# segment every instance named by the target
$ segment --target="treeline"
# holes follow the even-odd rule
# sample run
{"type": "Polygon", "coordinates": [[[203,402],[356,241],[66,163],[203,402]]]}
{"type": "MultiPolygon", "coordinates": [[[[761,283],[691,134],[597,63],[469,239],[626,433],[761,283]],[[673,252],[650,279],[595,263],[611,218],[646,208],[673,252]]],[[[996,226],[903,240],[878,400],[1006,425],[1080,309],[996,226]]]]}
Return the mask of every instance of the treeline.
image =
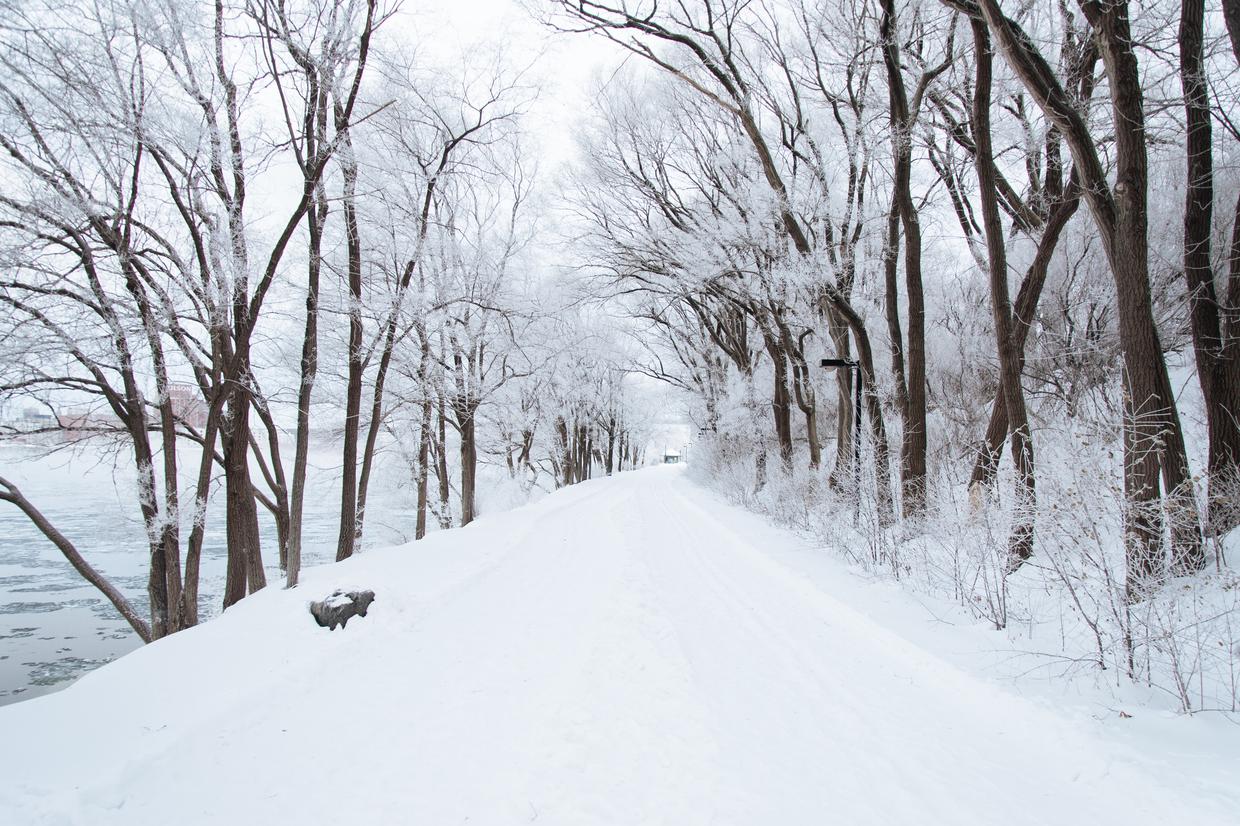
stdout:
{"type": "Polygon", "coordinates": [[[1061,472],[1034,459],[1083,408],[1110,410],[1122,443],[1124,579],[1130,601],[1144,598],[1169,576],[1193,573],[1207,565],[1207,539],[1236,525],[1240,445],[1240,178],[1234,172],[1240,20],[1194,0],[1134,7],[1125,2],[1002,4],[997,0],[701,0],[685,4],[559,0],[546,6],[549,26],[606,40],[633,58],[601,87],[573,195],[599,284],[643,324],[650,372],[691,392],[699,428],[735,463],[752,461],[754,490],[767,483],[773,462],[783,473],[824,463],[823,442],[835,441],[833,465],[821,472],[837,491],[870,503],[880,526],[919,526],[946,492],[947,467],[965,462],[976,504],[997,496],[1004,450],[1012,462],[1004,570],[1016,572],[1037,549],[1038,481],[1061,472]],[[1193,471],[1167,359],[1190,344],[1203,403],[1209,463],[1193,471]],[[862,379],[866,474],[853,467],[853,381],[862,379]],[[817,365],[824,356],[856,363],[828,374],[817,365]],[[836,387],[825,399],[815,389],[826,381],[836,387]]]}
{"type": "Polygon", "coordinates": [[[148,539],[150,617],[89,564],[88,538],[63,536],[12,480],[0,479],[0,498],[20,507],[147,641],[197,624],[202,603],[199,581],[210,502],[223,497],[227,539],[225,607],[269,584],[259,519],[271,519],[286,585],[296,585],[302,564],[307,475],[315,434],[329,433],[338,445],[340,517],[336,559],[359,549],[382,455],[400,455],[410,482],[415,538],[476,518],[480,467],[491,464],[526,488],[560,486],[632,466],[643,438],[605,331],[584,322],[552,284],[531,248],[542,230],[523,120],[536,91],[526,69],[495,48],[471,47],[437,61],[410,59],[409,32],[392,23],[396,8],[374,0],[246,0],[194,3],[165,0],[113,0],[100,3],[20,3],[0,10],[0,239],[6,264],[0,278],[0,394],[13,403],[55,412],[55,421],[39,429],[113,444],[138,475],[134,498],[148,539]]]}

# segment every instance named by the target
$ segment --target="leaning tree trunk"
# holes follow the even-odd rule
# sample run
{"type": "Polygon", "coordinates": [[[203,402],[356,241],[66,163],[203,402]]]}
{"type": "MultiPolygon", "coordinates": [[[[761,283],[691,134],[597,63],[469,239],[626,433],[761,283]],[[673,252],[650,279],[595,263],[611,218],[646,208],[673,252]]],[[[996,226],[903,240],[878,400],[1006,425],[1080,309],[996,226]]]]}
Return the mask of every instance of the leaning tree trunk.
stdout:
{"type": "MultiPolygon", "coordinates": [[[[1065,227],[1078,210],[1081,198],[1080,178],[1076,169],[1070,173],[1066,186],[1063,181],[1062,133],[1058,126],[1051,126],[1045,141],[1046,168],[1041,192],[1046,199],[1046,217],[1033,259],[1019,288],[1013,318],[1015,338],[1023,372],[1025,346],[1046,280],[1050,262],[1065,227]]],[[[970,479],[970,493],[993,486],[1008,427],[1006,404],[1001,387],[993,403],[984,442],[979,450],[970,479]]],[[[1091,98],[1095,84],[1096,48],[1091,42],[1065,53],[1068,68],[1066,89],[1075,96],[1078,109],[1082,109],[1091,98]]]]}
{"type": "Polygon", "coordinates": [[[156,638],[151,628],[125,596],[116,588],[85,559],[73,543],[54,527],[41,511],[30,502],[16,485],[0,476],[0,501],[7,501],[19,508],[48,540],[52,542],[84,579],[101,592],[144,642],[150,642],[156,638]]]}
{"type": "Polygon", "coordinates": [[[1133,429],[1127,491],[1131,503],[1130,534],[1138,560],[1139,581],[1134,584],[1140,592],[1148,582],[1142,560],[1154,555],[1161,533],[1157,504],[1159,466],[1168,502],[1167,509],[1171,522],[1173,564],[1178,570],[1196,569],[1205,563],[1182,430],[1152,310],[1148,272],[1147,147],[1140,77],[1130,29],[1127,2],[1116,2],[1099,8],[1090,21],[1099,29],[1101,49],[1107,71],[1115,116],[1116,182],[1114,187],[1115,232],[1111,248],[1112,268],[1116,277],[1120,335],[1130,392],[1126,400],[1133,429]]]}

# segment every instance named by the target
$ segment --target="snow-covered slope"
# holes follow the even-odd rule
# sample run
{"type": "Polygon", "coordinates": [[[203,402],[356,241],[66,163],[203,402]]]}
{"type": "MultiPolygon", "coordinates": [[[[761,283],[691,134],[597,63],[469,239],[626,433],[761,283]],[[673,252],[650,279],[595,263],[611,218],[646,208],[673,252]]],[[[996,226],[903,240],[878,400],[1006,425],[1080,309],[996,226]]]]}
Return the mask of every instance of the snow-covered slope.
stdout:
{"type": "Polygon", "coordinates": [[[1060,713],[926,651],[792,563],[810,557],[795,540],[697,489],[678,468],[656,468],[583,484],[461,530],[310,571],[297,591],[263,591],[202,627],[151,645],[87,676],[62,693],[0,709],[0,824],[523,824],[926,824],[1236,824],[1240,813],[1240,749],[1208,755],[1212,776],[1191,771],[1200,755],[1150,754],[1075,715],[1060,713]],[[377,591],[370,614],[333,633],[314,625],[305,604],[339,586],[377,591]]]}

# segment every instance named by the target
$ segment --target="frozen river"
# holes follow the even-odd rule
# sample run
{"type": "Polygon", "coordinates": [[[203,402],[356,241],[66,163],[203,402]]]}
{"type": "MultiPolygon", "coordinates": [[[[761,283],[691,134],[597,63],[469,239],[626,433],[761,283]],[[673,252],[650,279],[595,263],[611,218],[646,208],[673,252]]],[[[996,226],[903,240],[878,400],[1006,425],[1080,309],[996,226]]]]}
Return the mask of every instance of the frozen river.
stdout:
{"type": "MultiPolygon", "coordinates": [[[[82,579],[16,507],[0,501],[0,705],[54,691],[76,677],[139,646],[141,642],[101,594],[82,579]]],[[[49,457],[32,448],[0,444],[0,474],[15,482],[88,559],[146,613],[147,551],[130,475],[113,470],[112,463],[94,452],[82,455],[56,454],[49,457]]],[[[306,566],[332,560],[338,531],[337,474],[326,455],[322,464],[311,470],[304,533],[304,558],[306,566]]],[[[211,509],[202,560],[201,605],[203,619],[219,612],[226,558],[222,506],[211,509]]],[[[390,544],[404,540],[400,524],[384,524],[378,519],[367,526],[368,544],[390,544]]],[[[264,553],[270,582],[279,582],[274,526],[264,518],[264,553]]],[[[400,516],[399,502],[380,496],[383,507],[371,512],[400,516]]]]}

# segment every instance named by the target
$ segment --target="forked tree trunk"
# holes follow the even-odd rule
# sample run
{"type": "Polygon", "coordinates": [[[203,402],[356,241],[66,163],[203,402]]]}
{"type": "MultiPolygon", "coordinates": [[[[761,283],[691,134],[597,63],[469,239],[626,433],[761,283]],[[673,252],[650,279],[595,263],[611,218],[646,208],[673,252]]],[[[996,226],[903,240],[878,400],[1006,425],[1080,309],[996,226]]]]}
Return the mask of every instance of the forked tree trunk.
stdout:
{"type": "MultiPolygon", "coordinates": [[[[1070,192],[1053,209],[1038,243],[1034,258],[1020,286],[1014,308],[1013,333],[1023,373],[1024,353],[1028,335],[1046,279],[1050,262],[1064,228],[1079,206],[1079,190],[1074,181],[1070,186],[1070,192]]],[[[984,440],[973,467],[970,480],[970,490],[991,486],[996,476],[1002,449],[1007,437],[1009,425],[1003,388],[1001,386],[993,402],[984,440]]]]}
{"type": "MultiPolygon", "coordinates": [[[[1062,137],[1060,127],[1052,126],[1047,135],[1045,145],[1046,165],[1042,190],[1046,203],[1047,215],[1033,258],[1018,290],[1013,317],[1015,338],[1023,372],[1026,341],[1036,313],[1051,261],[1065,227],[1078,210],[1081,196],[1078,173],[1074,170],[1064,185],[1063,178],[1062,137]]],[[[984,489],[993,486],[1008,428],[1007,410],[1001,386],[993,403],[984,441],[978,452],[970,479],[970,494],[977,496],[984,489]]],[[[1067,67],[1067,89],[1074,97],[1080,109],[1093,97],[1095,67],[1098,59],[1097,49],[1092,43],[1078,44],[1070,41],[1063,61],[1067,67]]]]}
{"type": "Polygon", "coordinates": [[[219,433],[219,424],[223,409],[223,391],[218,389],[211,401],[204,430],[195,491],[195,501],[192,516],[193,520],[186,553],[184,581],[182,592],[182,614],[185,618],[187,626],[197,625],[199,615],[198,602],[202,548],[205,539],[206,517],[210,494],[215,448],[219,433]]]}

